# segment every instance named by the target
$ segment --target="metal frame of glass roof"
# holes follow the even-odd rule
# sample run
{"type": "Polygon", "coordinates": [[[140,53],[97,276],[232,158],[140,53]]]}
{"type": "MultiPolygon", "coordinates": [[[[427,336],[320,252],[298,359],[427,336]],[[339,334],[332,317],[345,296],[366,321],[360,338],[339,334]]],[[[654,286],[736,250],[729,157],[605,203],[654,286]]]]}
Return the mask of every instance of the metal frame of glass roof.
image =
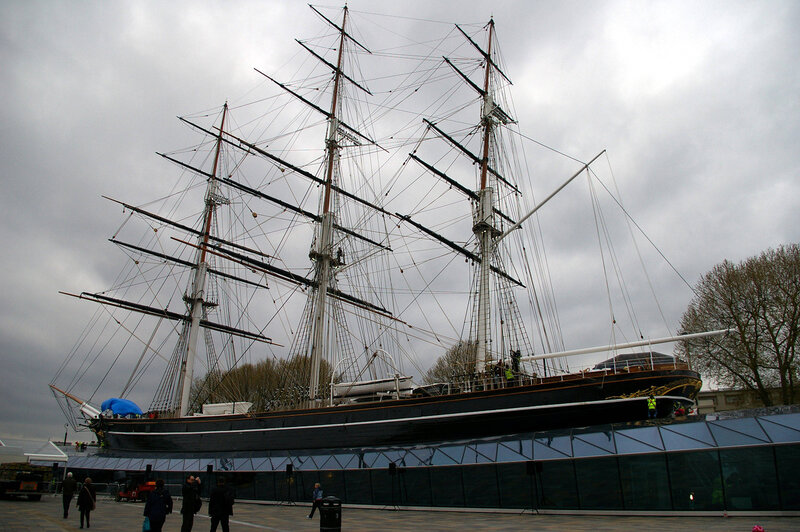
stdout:
{"type": "Polygon", "coordinates": [[[89,456],[70,457],[69,468],[139,471],[151,465],[153,471],[204,471],[210,464],[215,472],[257,472],[284,471],[289,463],[298,471],[366,469],[387,468],[392,462],[400,467],[442,466],[537,461],[727,448],[793,443],[800,443],[800,411],[784,413],[725,418],[710,416],[704,418],[603,426],[521,434],[496,439],[417,446],[355,449],[338,449],[302,452],[267,452],[208,457],[199,456],[117,457],[101,453],[89,456]]]}

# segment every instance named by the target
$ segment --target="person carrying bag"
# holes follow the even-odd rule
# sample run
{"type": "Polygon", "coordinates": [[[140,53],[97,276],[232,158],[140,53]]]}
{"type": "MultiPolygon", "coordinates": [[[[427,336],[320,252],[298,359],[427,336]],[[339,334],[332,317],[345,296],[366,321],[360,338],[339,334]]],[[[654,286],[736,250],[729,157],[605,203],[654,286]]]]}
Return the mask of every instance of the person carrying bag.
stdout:
{"type": "Polygon", "coordinates": [[[96,506],[96,495],[91,478],[87,477],[84,482],[77,499],[77,506],[80,511],[80,529],[84,528],[84,519],[87,528],[90,528],[90,512],[94,510],[96,506]]]}

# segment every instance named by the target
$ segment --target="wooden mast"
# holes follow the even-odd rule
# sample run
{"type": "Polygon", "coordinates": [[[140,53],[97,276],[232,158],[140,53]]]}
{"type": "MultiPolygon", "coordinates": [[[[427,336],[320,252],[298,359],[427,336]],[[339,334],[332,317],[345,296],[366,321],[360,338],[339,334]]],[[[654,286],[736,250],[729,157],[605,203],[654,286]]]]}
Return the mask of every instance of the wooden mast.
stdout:
{"type": "Polygon", "coordinates": [[[216,176],[219,164],[223,134],[228,106],[226,102],[223,108],[223,112],[217,140],[212,172],[209,178],[205,201],[204,228],[200,238],[201,242],[191,294],[186,296],[187,302],[191,304],[190,312],[189,333],[186,356],[180,366],[180,405],[179,414],[182,418],[187,415],[189,410],[190,393],[193,376],[193,367],[197,352],[197,345],[201,328],[200,323],[202,319],[206,293],[206,275],[208,268],[206,258],[212,223],[218,200],[216,176]]]}
{"type": "Polygon", "coordinates": [[[479,270],[476,349],[476,373],[484,372],[486,360],[489,350],[490,313],[491,309],[490,288],[491,257],[493,248],[492,239],[495,229],[493,225],[493,189],[489,187],[487,182],[490,148],[490,140],[492,133],[492,113],[494,104],[490,89],[490,83],[492,64],[491,57],[494,22],[490,19],[489,28],[488,50],[486,54],[486,67],[484,83],[484,97],[482,113],[483,137],[483,146],[481,164],[480,185],[476,216],[473,231],[479,241],[479,251],[481,258],[479,270]]]}
{"type": "Polygon", "coordinates": [[[312,256],[316,261],[316,281],[317,289],[313,314],[311,346],[311,367],[308,396],[310,401],[315,401],[319,395],[321,360],[327,354],[326,350],[328,329],[326,325],[328,318],[326,312],[327,296],[333,259],[332,248],[333,228],[336,214],[331,209],[333,181],[339,154],[337,135],[339,124],[338,116],[339,110],[338,106],[344,45],[345,41],[348,8],[345,6],[340,34],[338,55],[334,78],[334,84],[331,107],[328,120],[328,131],[326,139],[326,155],[327,159],[324,194],[319,230],[312,256]]]}

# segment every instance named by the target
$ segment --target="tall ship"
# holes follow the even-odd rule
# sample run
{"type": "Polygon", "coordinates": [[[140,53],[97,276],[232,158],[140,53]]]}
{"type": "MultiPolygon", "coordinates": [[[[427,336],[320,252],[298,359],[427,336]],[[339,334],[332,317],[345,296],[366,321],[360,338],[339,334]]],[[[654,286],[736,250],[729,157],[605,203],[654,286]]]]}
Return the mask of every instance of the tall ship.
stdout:
{"type": "Polygon", "coordinates": [[[200,141],[181,151],[159,154],[180,177],[158,180],[146,189],[159,197],[137,204],[110,197],[125,216],[109,241],[125,255],[125,269],[108,290],[66,294],[96,304],[98,310],[49,386],[74,427],[89,427],[106,449],[124,452],[238,452],[382,446],[486,438],[555,428],[647,420],[649,397],[656,400],[658,417],[668,417],[678,405],[691,406],[702,381],[686,362],[653,352],[654,345],[712,334],[704,332],[655,338],[622,335],[614,312],[609,319],[612,342],[595,348],[565,350],[539,223],[539,210],[573,181],[594,180],[593,166],[604,154],[576,163],[560,185],[538,203],[525,189],[532,184],[513,106],[510,80],[500,56],[494,21],[474,26],[452,25],[444,36],[420,50],[373,50],[354,29],[348,8],[334,14],[311,7],[323,28],[319,37],[299,41],[294,79],[279,79],[256,68],[255,74],[268,94],[180,119],[200,141]],[[569,368],[571,356],[603,353],[604,361],[580,372],[569,368]],[[154,389],[150,405],[139,409],[145,389],[154,389]],[[376,74],[365,77],[362,60],[376,66],[376,74]],[[432,44],[451,46],[444,54],[432,44]],[[390,70],[399,61],[406,69],[390,70]]]}

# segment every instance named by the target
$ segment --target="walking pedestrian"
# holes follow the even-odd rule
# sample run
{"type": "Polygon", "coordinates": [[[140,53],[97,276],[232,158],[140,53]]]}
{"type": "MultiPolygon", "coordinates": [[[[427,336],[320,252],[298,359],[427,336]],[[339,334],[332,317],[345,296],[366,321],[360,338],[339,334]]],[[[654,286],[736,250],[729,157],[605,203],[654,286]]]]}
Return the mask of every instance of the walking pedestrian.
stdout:
{"type": "Polygon", "coordinates": [[[315,483],[314,488],[312,494],[312,506],[311,513],[306,517],[309,519],[313,518],[316,509],[321,507],[321,504],[323,496],[323,491],[321,487],[320,483],[315,483]]]}
{"type": "Polygon", "coordinates": [[[77,487],[77,483],[73,476],[73,472],[68,472],[67,475],[62,484],[62,494],[63,514],[63,518],[67,519],[70,505],[77,487]]]}
{"type": "Polygon", "coordinates": [[[96,505],[96,494],[91,478],[86,477],[79,493],[77,500],[77,506],[80,511],[80,529],[84,528],[84,518],[86,523],[86,528],[90,528],[90,512],[94,510],[96,505]]]}
{"type": "Polygon", "coordinates": [[[182,488],[182,505],[180,511],[182,515],[182,523],[181,532],[191,532],[193,525],[193,520],[194,514],[200,510],[201,501],[195,479],[191,474],[182,488]]]}
{"type": "Polygon", "coordinates": [[[210,532],[216,532],[218,524],[222,524],[222,532],[229,532],[229,518],[233,513],[234,498],[231,492],[226,488],[224,477],[220,476],[217,479],[217,485],[212,491],[210,496],[208,509],[211,520],[211,525],[210,532]]]}
{"type": "Polygon", "coordinates": [[[149,518],[151,532],[161,532],[163,526],[167,515],[172,512],[173,502],[169,492],[164,487],[164,483],[163,479],[156,479],[156,489],[150,493],[145,506],[144,515],[149,518]]]}

